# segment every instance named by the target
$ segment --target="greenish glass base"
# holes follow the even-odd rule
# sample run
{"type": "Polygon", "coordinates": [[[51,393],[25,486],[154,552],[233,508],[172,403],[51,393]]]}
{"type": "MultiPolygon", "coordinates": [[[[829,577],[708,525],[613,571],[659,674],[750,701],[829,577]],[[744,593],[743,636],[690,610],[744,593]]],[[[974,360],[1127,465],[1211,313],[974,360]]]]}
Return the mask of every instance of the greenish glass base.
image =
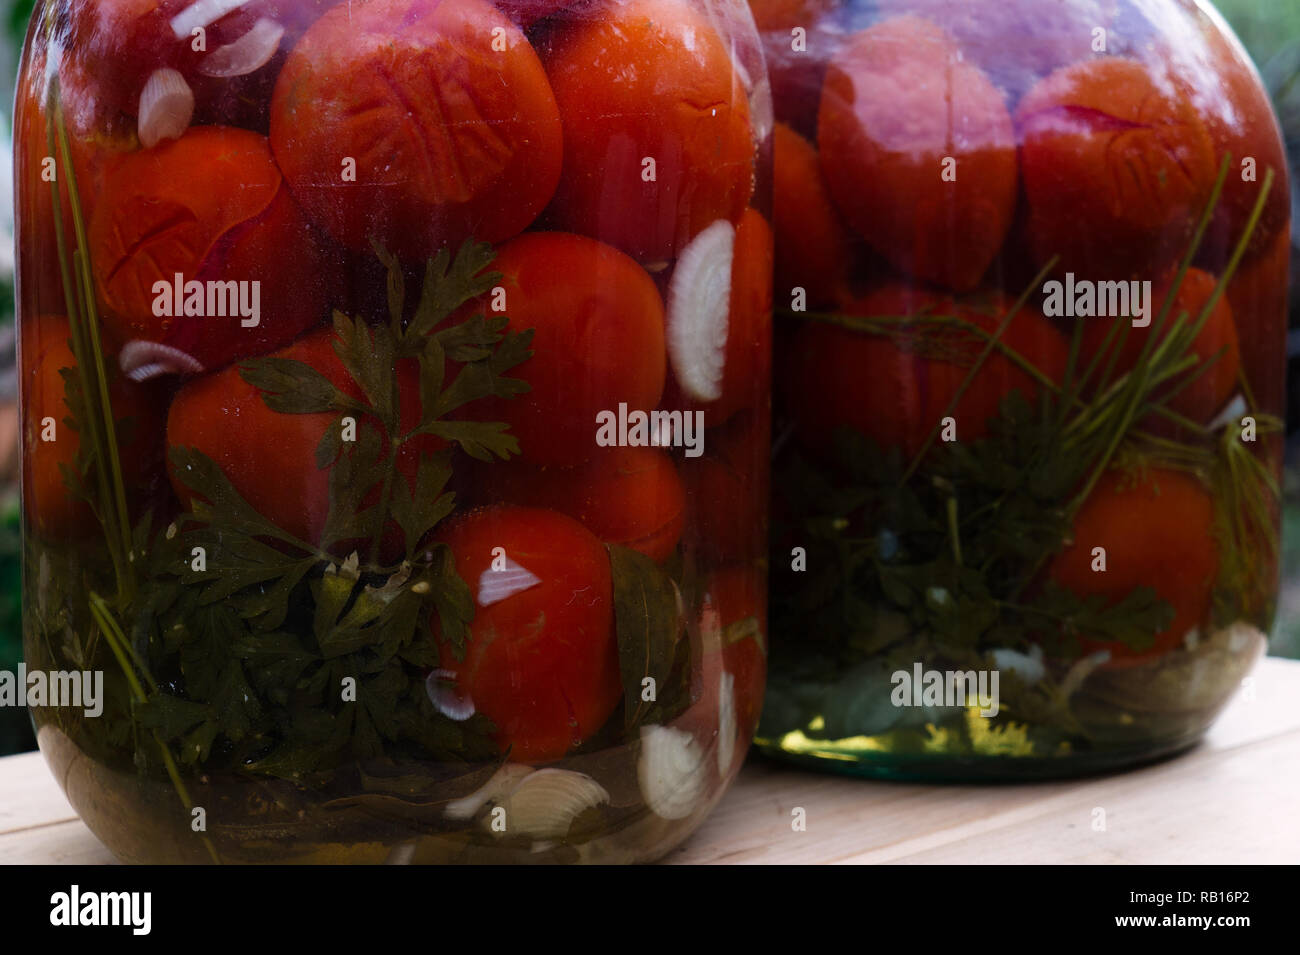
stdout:
{"type": "Polygon", "coordinates": [[[756,737],[753,747],[765,757],[809,770],[871,779],[936,783],[1008,783],[1076,778],[1123,771],[1173,758],[1195,747],[1204,734],[1198,733],[1193,736],[1160,744],[1047,757],[960,755],[944,753],[902,754],[864,747],[861,738],[850,740],[811,740],[801,737],[796,744],[784,743],[792,734],[779,739],[756,737]]]}

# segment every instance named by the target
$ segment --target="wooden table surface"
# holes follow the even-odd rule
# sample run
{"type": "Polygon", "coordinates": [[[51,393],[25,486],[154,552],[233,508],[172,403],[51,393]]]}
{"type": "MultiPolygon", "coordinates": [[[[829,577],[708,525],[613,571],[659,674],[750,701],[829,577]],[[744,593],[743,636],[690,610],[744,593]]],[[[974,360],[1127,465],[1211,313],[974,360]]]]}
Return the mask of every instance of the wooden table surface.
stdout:
{"type": "MultiPolygon", "coordinates": [[[[1253,686],[1234,701],[1200,747],[1176,759],[1123,774],[1066,782],[989,786],[882,783],[799,771],[753,758],[703,827],[665,861],[677,863],[1230,863],[1300,863],[1300,662],[1268,658],[1252,673],[1253,686]],[[796,807],[805,810],[806,831],[794,831],[790,822],[796,807]],[[1097,810],[1104,810],[1105,829],[1096,829],[1097,810]]],[[[0,863],[110,863],[114,860],[74,814],[38,753],[0,758],[0,863]]]]}

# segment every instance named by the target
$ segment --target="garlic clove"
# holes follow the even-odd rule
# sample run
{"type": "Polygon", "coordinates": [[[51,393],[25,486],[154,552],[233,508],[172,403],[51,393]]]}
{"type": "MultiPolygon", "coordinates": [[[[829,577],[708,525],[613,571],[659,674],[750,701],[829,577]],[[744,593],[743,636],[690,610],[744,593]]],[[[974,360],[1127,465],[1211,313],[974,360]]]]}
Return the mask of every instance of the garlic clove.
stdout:
{"type": "Polygon", "coordinates": [[[532,767],[517,763],[506,763],[500,767],[485,784],[470,794],[450,802],[444,808],[444,816],[450,820],[463,821],[472,818],[487,804],[498,801],[511,791],[526,777],[535,772],[532,767]]]}
{"type": "Polygon", "coordinates": [[[278,49],[285,29],[275,21],[267,18],[259,18],[250,30],[238,39],[214,50],[199,63],[198,71],[207,76],[222,78],[242,76],[252,73],[268,63],[278,49]]]}
{"type": "Polygon", "coordinates": [[[118,357],[119,367],[129,380],[141,382],[166,374],[198,374],[206,370],[200,362],[182,350],[156,342],[141,340],[132,340],[122,347],[118,357]]]}
{"type": "Polygon", "coordinates": [[[140,142],[147,149],[166,139],[175,139],[181,136],[189,126],[194,110],[194,95],[188,83],[178,71],[168,68],[158,68],[151,73],[140,95],[137,123],[137,131],[140,142]]]}
{"type": "Polygon", "coordinates": [[[555,768],[545,768],[526,775],[505,797],[495,801],[504,810],[503,827],[494,826],[492,814],[484,818],[484,827],[501,838],[523,836],[544,841],[562,840],[566,837],[574,820],[585,811],[609,802],[609,792],[591,777],[583,773],[555,768]]]}
{"type": "Polygon", "coordinates": [[[637,771],[641,794],[650,810],[662,818],[673,820],[686,818],[698,807],[705,790],[706,778],[704,753],[692,734],[675,728],[657,725],[642,727],[637,771]]]}
{"type": "Polygon", "coordinates": [[[189,40],[195,29],[206,28],[231,12],[245,5],[250,0],[197,0],[168,21],[177,40],[189,40]]]}
{"type": "Polygon", "coordinates": [[[678,259],[670,279],[667,298],[667,343],[670,360],[677,382],[688,397],[701,401],[715,401],[721,397],[729,323],[732,263],[734,256],[735,228],[728,220],[718,220],[699,233],[685,248],[678,259]]]}

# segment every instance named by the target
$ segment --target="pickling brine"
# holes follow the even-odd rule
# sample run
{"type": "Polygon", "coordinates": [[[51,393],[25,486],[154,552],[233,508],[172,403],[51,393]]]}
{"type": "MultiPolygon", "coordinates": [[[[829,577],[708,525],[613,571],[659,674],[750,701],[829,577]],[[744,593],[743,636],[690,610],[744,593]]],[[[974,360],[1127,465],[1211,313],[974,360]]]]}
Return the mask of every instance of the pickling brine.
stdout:
{"type": "Polygon", "coordinates": [[[25,522],[25,651],[32,668],[104,675],[103,713],[53,704],[34,709],[40,746],[79,814],[124,861],[640,861],[663,855],[699,824],[739,768],[758,717],[765,671],[765,541],[772,250],[769,198],[771,110],[754,27],[744,6],[722,0],[231,0],[51,0],[34,15],[18,87],[16,129],[25,522]]]}
{"type": "Polygon", "coordinates": [[[1263,650],[1276,599],[1290,197],[1282,143],[1266,92],[1239,43],[1208,4],[1179,0],[797,0],[751,0],[771,72],[775,106],[776,342],[771,679],[757,743],[765,752],[842,772],[925,778],[1017,777],[1072,774],[1124,766],[1183,749],[1199,739],[1263,650]]]}

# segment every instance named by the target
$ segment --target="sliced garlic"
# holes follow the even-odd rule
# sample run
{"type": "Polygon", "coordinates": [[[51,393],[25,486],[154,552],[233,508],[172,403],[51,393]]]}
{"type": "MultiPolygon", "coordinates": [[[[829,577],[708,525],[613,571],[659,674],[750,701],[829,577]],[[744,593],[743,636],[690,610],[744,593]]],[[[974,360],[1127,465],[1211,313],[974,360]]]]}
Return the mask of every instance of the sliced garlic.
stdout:
{"type": "Polygon", "coordinates": [[[177,40],[185,40],[191,37],[195,29],[209,26],[229,13],[245,5],[249,0],[197,0],[168,21],[177,40]]]}
{"type": "Polygon", "coordinates": [[[214,50],[202,59],[198,67],[199,72],[207,76],[226,78],[247,75],[259,69],[270,61],[278,48],[285,29],[276,21],[266,18],[259,18],[250,30],[238,39],[214,50]]]}
{"type": "Polygon", "coordinates": [[[674,268],[669,284],[667,299],[667,348],[676,380],[688,397],[702,401],[715,401],[721,397],[729,323],[732,266],[736,228],[726,219],[716,221],[699,233],[683,250],[674,268]]]}
{"type": "Polygon", "coordinates": [[[175,139],[182,135],[189,125],[193,115],[195,102],[193,93],[188,83],[178,71],[168,68],[158,68],[151,73],[140,95],[137,122],[138,137],[145,148],[151,148],[165,139],[175,139]]]}
{"type": "Polygon", "coordinates": [[[541,578],[505,557],[501,570],[490,567],[480,574],[477,603],[483,607],[490,606],[516,594],[542,583],[541,578]]]}
{"type": "Polygon", "coordinates": [[[535,771],[532,767],[517,763],[506,763],[500,767],[484,785],[470,794],[450,802],[444,808],[444,816],[449,819],[460,821],[468,820],[474,816],[488,803],[500,800],[519,784],[524,778],[535,771]]]}
{"type": "Polygon", "coordinates": [[[585,811],[608,802],[610,798],[608,791],[591,777],[583,773],[555,768],[546,768],[528,774],[505,796],[494,801],[504,812],[504,827],[494,827],[491,814],[484,819],[484,827],[495,835],[502,837],[526,836],[538,840],[560,840],[567,836],[573,821],[585,811]]]}
{"type": "Polygon", "coordinates": [[[129,380],[141,382],[166,374],[198,374],[206,370],[199,361],[180,349],[155,342],[140,340],[132,340],[124,345],[119,353],[119,367],[129,380]]]}
{"type": "Polygon", "coordinates": [[[642,727],[638,765],[638,781],[642,796],[651,811],[663,818],[672,820],[686,818],[697,808],[704,794],[706,781],[704,753],[692,734],[678,729],[657,725],[642,727]]]}
{"type": "Polygon", "coordinates": [[[442,669],[434,669],[426,678],[426,692],[435,709],[450,719],[458,722],[466,720],[475,715],[476,709],[472,699],[466,694],[461,694],[455,685],[456,675],[453,671],[442,669]]]}

